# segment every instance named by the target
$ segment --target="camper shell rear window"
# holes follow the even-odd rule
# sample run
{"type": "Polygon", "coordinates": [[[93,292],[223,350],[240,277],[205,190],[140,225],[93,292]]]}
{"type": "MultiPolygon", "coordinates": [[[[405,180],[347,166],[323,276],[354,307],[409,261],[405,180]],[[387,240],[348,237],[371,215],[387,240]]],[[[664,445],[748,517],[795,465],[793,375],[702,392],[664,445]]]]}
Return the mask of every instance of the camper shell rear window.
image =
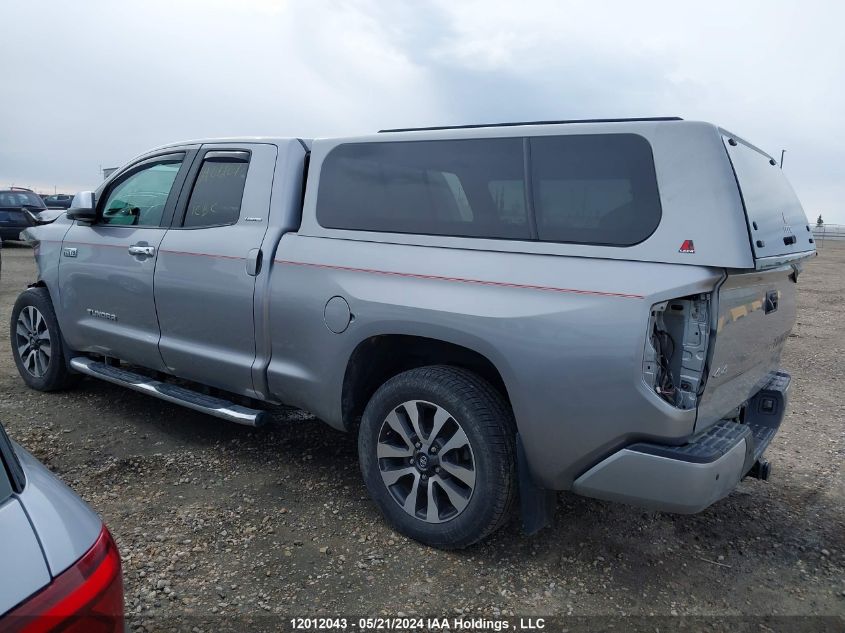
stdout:
{"type": "Polygon", "coordinates": [[[652,234],[660,222],[661,208],[651,147],[646,139],[634,133],[552,136],[354,143],[342,144],[331,150],[323,162],[317,204],[317,221],[325,228],[365,231],[624,246],[637,244],[652,234]]]}

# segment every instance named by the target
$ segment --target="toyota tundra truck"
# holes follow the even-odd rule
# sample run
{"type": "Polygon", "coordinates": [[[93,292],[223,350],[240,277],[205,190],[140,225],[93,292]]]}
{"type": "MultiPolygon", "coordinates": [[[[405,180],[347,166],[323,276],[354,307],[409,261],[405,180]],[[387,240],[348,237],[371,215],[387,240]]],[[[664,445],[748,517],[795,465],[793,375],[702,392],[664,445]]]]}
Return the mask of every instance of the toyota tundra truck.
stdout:
{"type": "Polygon", "coordinates": [[[430,546],[461,549],[486,537],[506,521],[518,497],[525,529],[533,532],[549,522],[557,490],[679,513],[697,513],[729,494],[745,476],[767,479],[770,467],[763,456],[785,413],[790,376],[780,366],[781,353],[796,317],[797,282],[803,260],[815,255],[813,236],[800,203],[774,158],[736,135],[709,123],[657,118],[505,124],[390,130],[353,139],[250,138],[202,140],[159,147],[127,163],[93,192],[80,192],[64,217],[24,233],[33,246],[39,276],[18,298],[11,316],[11,348],[22,379],[35,390],[50,391],[74,385],[83,374],[237,423],[257,426],[267,417],[263,405],[280,403],[306,409],[332,427],[357,434],[361,473],[372,500],[395,529],[430,546]]]}

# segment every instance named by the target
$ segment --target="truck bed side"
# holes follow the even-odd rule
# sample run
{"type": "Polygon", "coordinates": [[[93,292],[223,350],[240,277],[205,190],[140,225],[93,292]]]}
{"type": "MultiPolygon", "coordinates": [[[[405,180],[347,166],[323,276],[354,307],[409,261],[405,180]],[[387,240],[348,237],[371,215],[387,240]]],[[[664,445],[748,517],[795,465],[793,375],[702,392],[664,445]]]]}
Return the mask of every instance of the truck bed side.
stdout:
{"type": "Polygon", "coordinates": [[[497,367],[509,395],[525,447],[542,483],[551,488],[566,488],[579,471],[609,449],[643,438],[679,441],[693,432],[696,411],[675,409],[649,390],[642,380],[642,358],[650,306],[664,299],[710,291],[723,273],[713,268],[522,254],[504,258],[495,253],[415,246],[317,238],[288,233],[283,237],[274,258],[270,286],[270,321],[273,327],[272,356],[268,369],[269,388],[275,399],[308,409],[336,428],[343,428],[341,392],[348,361],[358,346],[374,337],[405,336],[446,342],[479,353],[497,367]],[[342,333],[333,333],[326,324],[328,300],[340,296],[348,303],[351,321],[342,333]]]}

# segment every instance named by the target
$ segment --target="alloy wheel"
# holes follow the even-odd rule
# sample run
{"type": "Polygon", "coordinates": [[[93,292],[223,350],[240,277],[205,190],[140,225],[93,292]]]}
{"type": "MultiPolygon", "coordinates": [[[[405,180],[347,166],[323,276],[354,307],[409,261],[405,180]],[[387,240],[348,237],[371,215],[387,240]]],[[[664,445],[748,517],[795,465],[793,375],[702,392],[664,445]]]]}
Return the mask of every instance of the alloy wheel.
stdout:
{"type": "Polygon", "coordinates": [[[39,310],[33,306],[25,306],[18,315],[16,326],[16,340],[18,354],[22,364],[28,373],[37,378],[41,378],[47,373],[52,353],[50,338],[46,320],[39,310]]]}
{"type": "Polygon", "coordinates": [[[442,523],[453,519],[467,508],[476,484],[475,460],[469,438],[457,419],[442,407],[426,401],[412,400],[401,404],[389,413],[380,428],[377,447],[378,464],[382,480],[393,498],[408,514],[428,523],[442,523]]]}

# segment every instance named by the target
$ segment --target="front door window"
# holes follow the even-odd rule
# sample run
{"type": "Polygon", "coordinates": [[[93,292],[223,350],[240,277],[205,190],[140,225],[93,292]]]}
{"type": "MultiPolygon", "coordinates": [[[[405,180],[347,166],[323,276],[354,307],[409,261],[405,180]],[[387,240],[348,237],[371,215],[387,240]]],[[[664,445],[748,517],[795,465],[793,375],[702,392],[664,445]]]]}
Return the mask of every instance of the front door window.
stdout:
{"type": "Polygon", "coordinates": [[[180,158],[151,164],[134,173],[118,184],[110,191],[103,209],[101,223],[109,225],[142,226],[159,226],[170,191],[183,161],[180,158]]]}

